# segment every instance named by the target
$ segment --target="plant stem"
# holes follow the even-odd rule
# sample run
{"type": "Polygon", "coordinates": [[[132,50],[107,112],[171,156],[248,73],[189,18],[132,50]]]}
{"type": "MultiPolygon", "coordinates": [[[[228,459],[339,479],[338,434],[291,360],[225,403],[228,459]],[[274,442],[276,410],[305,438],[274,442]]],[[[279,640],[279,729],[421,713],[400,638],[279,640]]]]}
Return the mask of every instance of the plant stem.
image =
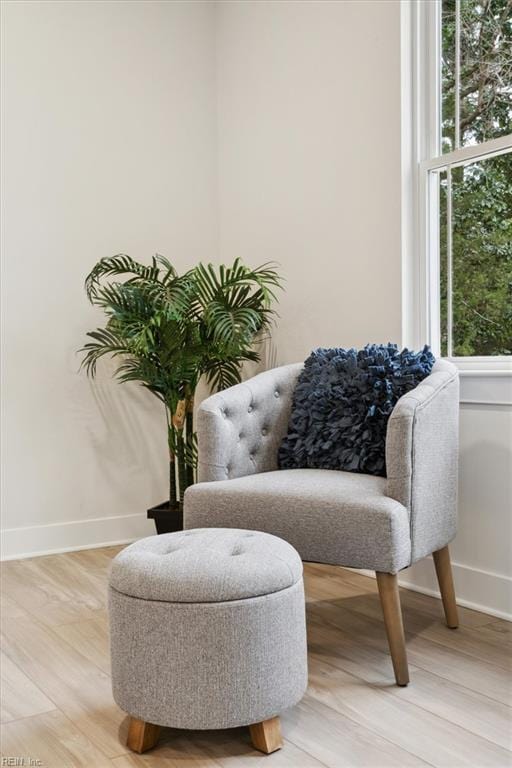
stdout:
{"type": "Polygon", "coordinates": [[[186,429],[187,451],[190,463],[187,463],[187,486],[194,484],[194,467],[192,463],[193,447],[193,415],[194,401],[193,397],[190,397],[187,404],[186,425],[186,429]]]}
{"type": "Polygon", "coordinates": [[[187,486],[186,479],[185,451],[184,430],[186,418],[186,399],[181,399],[178,402],[175,410],[171,417],[171,423],[174,437],[176,438],[174,444],[176,449],[177,459],[178,481],[179,501],[182,506],[185,491],[187,486]]]}
{"type": "Polygon", "coordinates": [[[186,477],[185,450],[185,444],[183,434],[183,430],[181,430],[178,435],[177,441],[178,455],[178,470],[179,490],[180,504],[183,505],[184,494],[187,486],[186,477]]]}
{"type": "Polygon", "coordinates": [[[167,424],[168,436],[169,460],[169,504],[171,508],[177,501],[176,484],[176,462],[173,444],[173,416],[171,408],[166,405],[165,410],[167,424]]]}
{"type": "Polygon", "coordinates": [[[170,458],[169,465],[169,503],[170,507],[176,504],[177,500],[176,485],[176,463],[174,455],[170,458]]]}

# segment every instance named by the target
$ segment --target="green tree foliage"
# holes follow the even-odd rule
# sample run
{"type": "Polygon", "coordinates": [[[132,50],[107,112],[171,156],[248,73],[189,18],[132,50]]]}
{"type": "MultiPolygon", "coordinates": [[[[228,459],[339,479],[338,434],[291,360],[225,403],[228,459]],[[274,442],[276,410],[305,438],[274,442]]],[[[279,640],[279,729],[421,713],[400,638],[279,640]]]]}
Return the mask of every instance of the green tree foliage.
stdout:
{"type": "MultiPolygon", "coordinates": [[[[512,154],[505,154],[452,170],[453,354],[457,356],[486,356],[512,353],[512,154]]],[[[512,133],[512,0],[461,0],[460,83],[460,146],[466,146],[512,133]]],[[[455,149],[455,0],[443,0],[442,35],[442,130],[443,152],[455,149]]],[[[441,179],[441,310],[443,355],[447,350],[446,195],[446,174],[441,179]]]]}
{"type": "Polygon", "coordinates": [[[81,350],[84,354],[82,365],[90,376],[94,377],[98,360],[105,355],[120,360],[114,374],[120,382],[137,381],[163,402],[167,419],[170,466],[170,500],[173,504],[182,499],[186,487],[193,483],[197,454],[193,420],[194,393],[200,378],[204,376],[213,389],[222,389],[240,382],[242,364],[246,361],[259,361],[259,355],[254,346],[255,339],[269,329],[274,311],[270,308],[281,279],[269,264],[251,270],[238,259],[230,267],[199,264],[180,277],[167,258],[156,256],[149,267],[122,254],[99,261],[86,279],[85,287],[90,302],[102,309],[106,316],[106,324],[87,334],[91,340],[81,350]]]}

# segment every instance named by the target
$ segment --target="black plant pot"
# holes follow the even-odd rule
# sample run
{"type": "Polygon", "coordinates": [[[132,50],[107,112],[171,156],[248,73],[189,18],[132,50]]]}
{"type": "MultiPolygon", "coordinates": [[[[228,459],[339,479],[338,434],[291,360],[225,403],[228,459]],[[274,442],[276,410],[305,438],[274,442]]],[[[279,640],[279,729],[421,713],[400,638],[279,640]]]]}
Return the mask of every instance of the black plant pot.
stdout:
{"type": "Polygon", "coordinates": [[[156,528],[157,534],[161,534],[179,531],[183,530],[183,511],[182,506],[178,503],[170,505],[168,500],[147,510],[147,518],[154,520],[156,528]]]}

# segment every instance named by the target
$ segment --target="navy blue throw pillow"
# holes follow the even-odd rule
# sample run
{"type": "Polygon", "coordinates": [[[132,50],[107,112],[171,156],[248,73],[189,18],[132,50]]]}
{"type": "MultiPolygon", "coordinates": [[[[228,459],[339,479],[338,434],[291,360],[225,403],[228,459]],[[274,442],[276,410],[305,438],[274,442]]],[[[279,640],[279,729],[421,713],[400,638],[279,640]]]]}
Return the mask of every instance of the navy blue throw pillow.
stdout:
{"type": "Polygon", "coordinates": [[[435,359],[428,345],[419,352],[398,349],[396,344],[383,345],[370,344],[359,350],[338,348],[314,350],[306,361],[295,388],[288,432],[280,447],[278,455],[279,467],[283,469],[300,468],[316,468],[357,472],[385,476],[385,441],[388,418],[399,398],[415,387],[430,373],[435,359]]]}

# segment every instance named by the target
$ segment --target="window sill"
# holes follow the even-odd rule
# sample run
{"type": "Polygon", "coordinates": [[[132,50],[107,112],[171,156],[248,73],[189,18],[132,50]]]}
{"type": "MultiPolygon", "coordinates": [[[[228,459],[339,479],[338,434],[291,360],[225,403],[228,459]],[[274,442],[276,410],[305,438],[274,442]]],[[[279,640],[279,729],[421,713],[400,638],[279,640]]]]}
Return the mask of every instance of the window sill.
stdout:
{"type": "Polygon", "coordinates": [[[458,367],[460,376],[460,399],[461,405],[473,407],[487,406],[512,408],[512,361],[510,357],[501,356],[494,358],[479,357],[467,358],[447,358],[458,367]]]}
{"type": "Polygon", "coordinates": [[[498,356],[494,357],[453,357],[445,358],[457,366],[461,377],[487,377],[491,378],[508,377],[512,377],[512,356],[498,356]]]}

